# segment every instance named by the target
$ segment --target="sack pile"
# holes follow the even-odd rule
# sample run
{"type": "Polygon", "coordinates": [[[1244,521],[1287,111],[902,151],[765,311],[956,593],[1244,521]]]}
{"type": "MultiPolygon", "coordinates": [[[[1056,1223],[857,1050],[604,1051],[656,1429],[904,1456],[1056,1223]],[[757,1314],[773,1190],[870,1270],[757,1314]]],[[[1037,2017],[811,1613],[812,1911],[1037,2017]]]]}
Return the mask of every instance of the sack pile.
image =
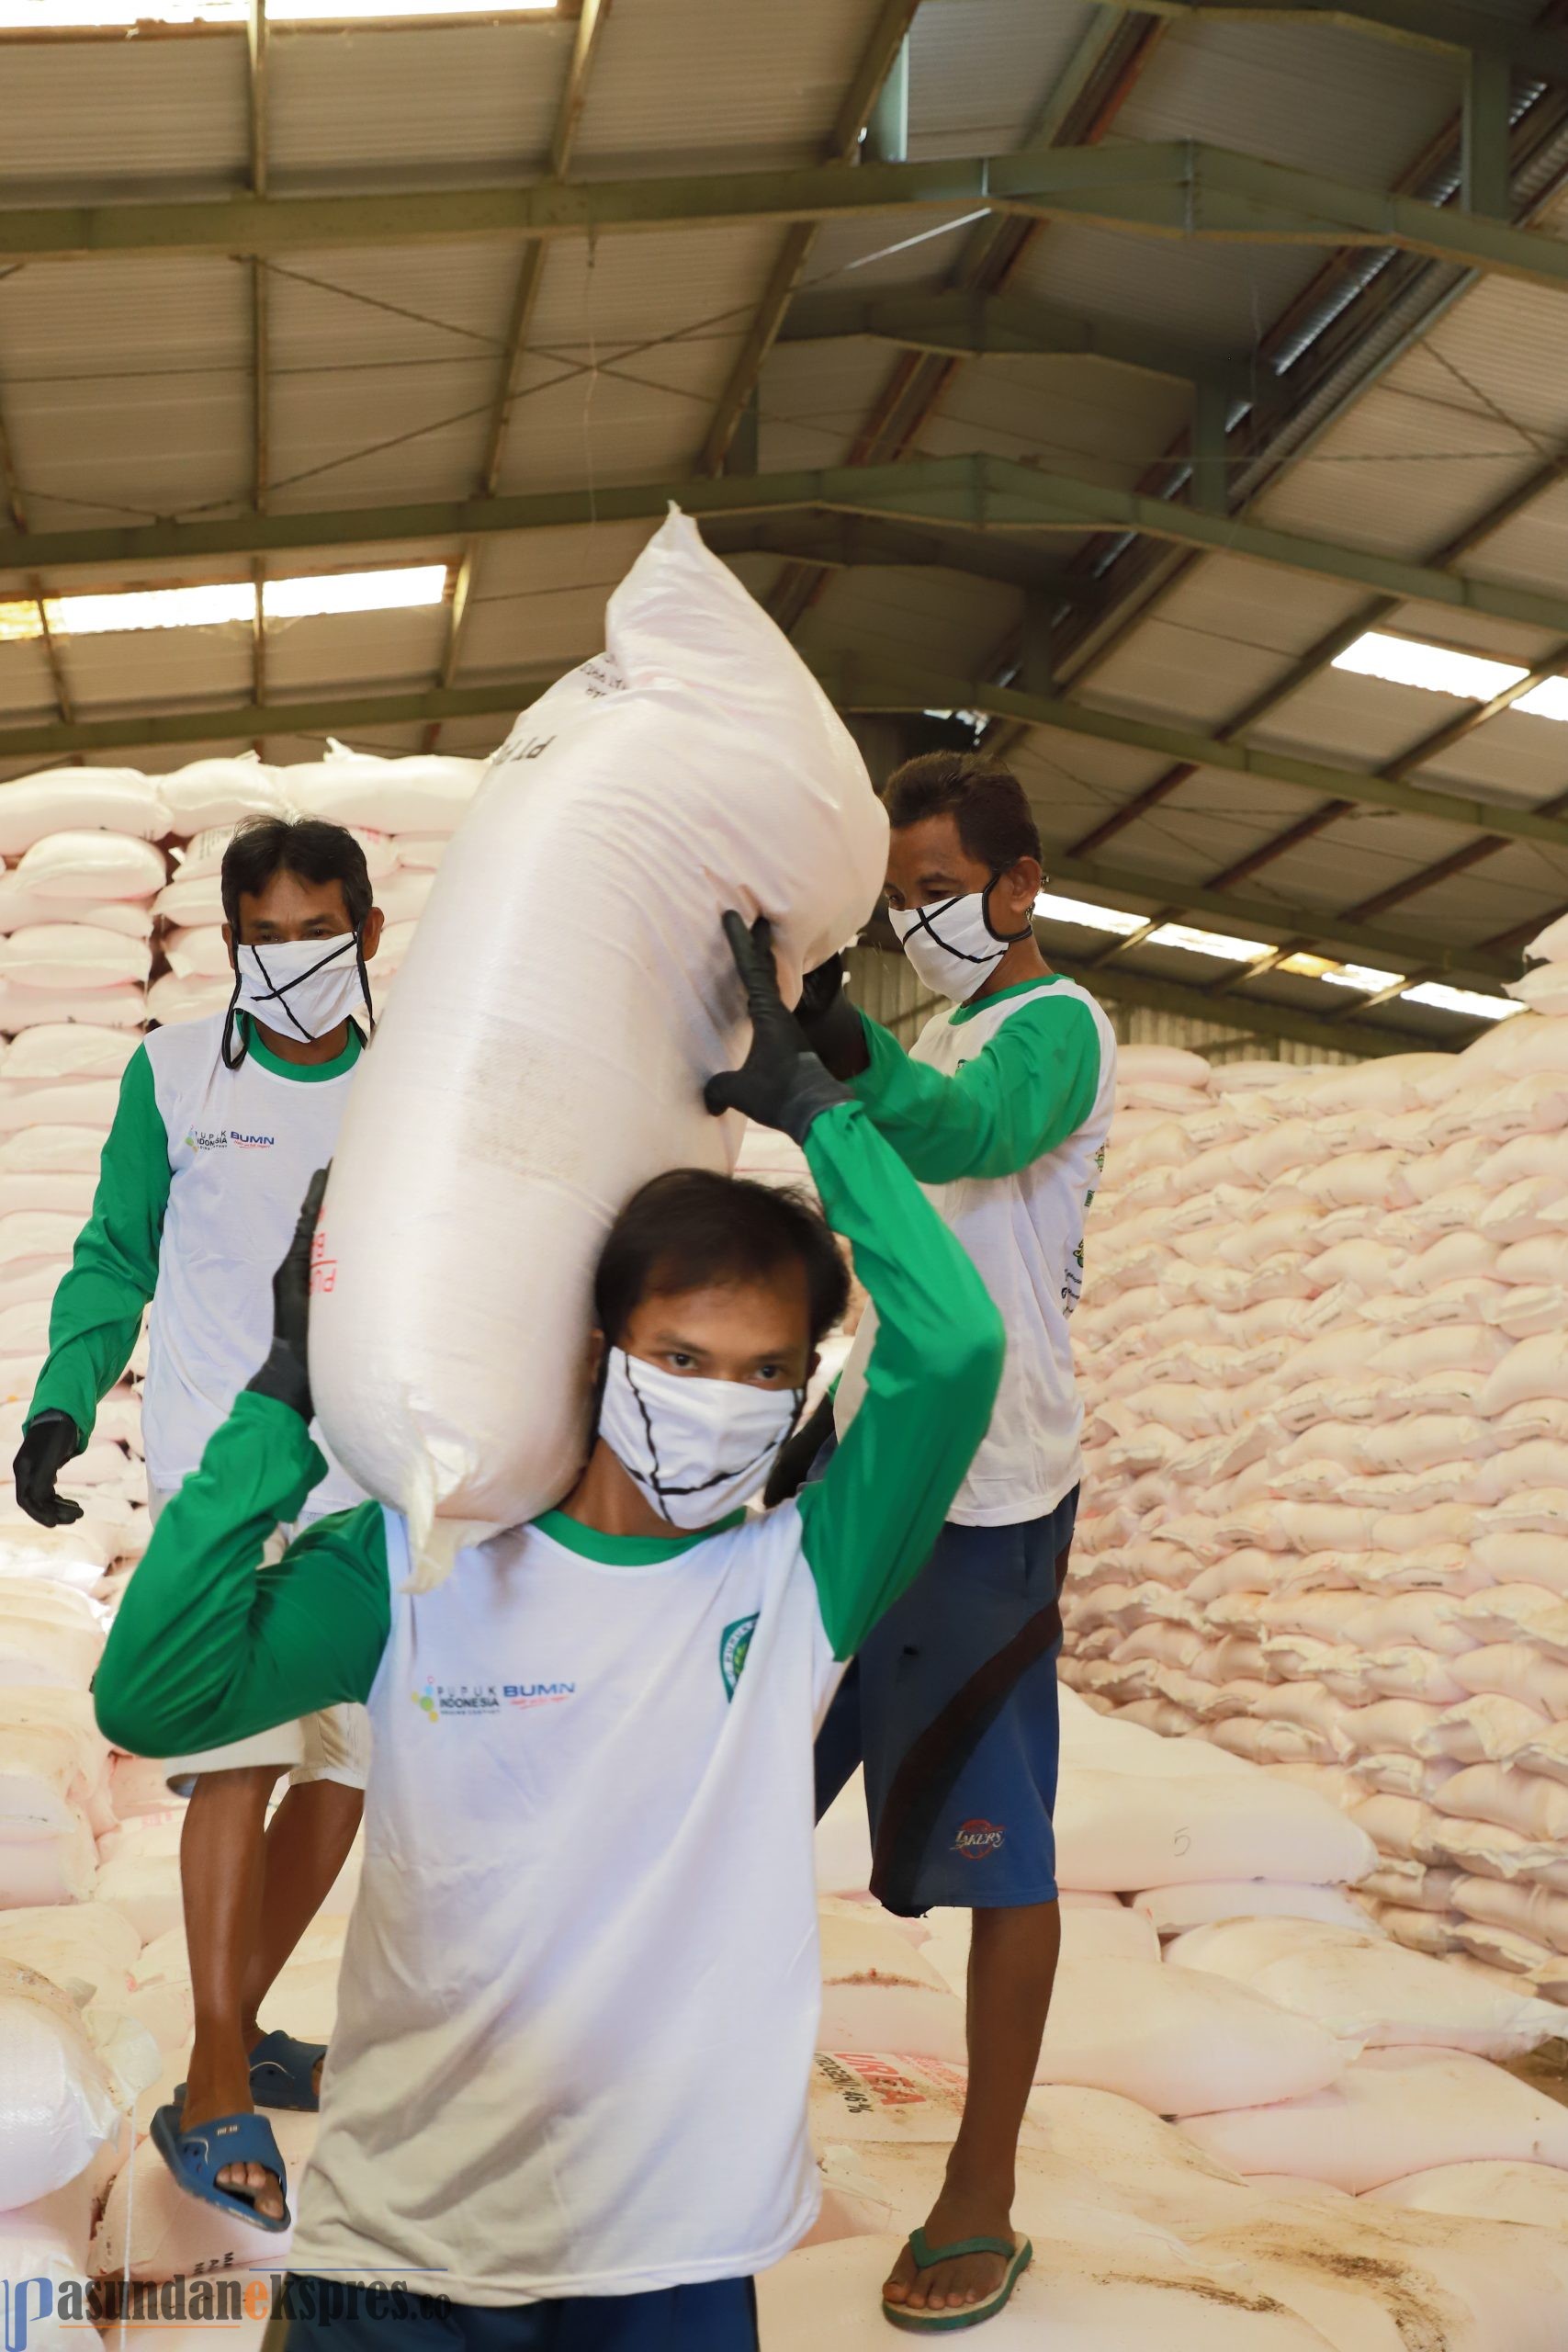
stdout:
{"type": "MultiPolygon", "coordinates": [[[[1125,1721],[1204,1739],[1335,1798],[1376,1843],[1380,1862],[1360,1891],[1376,1920],[1419,1952],[1460,1954],[1557,2000],[1568,1999],[1568,964],[1548,961],[1515,991],[1548,1010],[1503,1023],[1460,1055],[1414,1054],[1344,1069],[1293,1072],[1270,1065],[1217,1069],[1164,1117],[1149,1104],[1171,1074],[1135,1049],[1123,1056],[1125,1098],[1090,1224],[1090,1277],[1075,1327],[1087,1405],[1085,1500],[1066,1595],[1066,1679],[1125,1721]]],[[[1568,925],[1557,925],[1537,947],[1568,955],[1568,925]]]]}
{"type": "MultiPolygon", "coordinates": [[[[45,1531],[18,1510],[7,1476],[0,1485],[0,2245],[6,2278],[79,2278],[99,2269],[164,2278],[279,2256],[277,2242],[257,2233],[231,2245],[218,2214],[175,2195],[144,2135],[152,2109],[183,2074],[193,2024],[177,1869],[181,1816],[155,1763],[114,1755],[95,1724],[89,1689],[118,1591],[145,1548],[148,1529],[138,1393],[144,1340],[123,1384],[101,1404],[92,1442],[62,1478],[85,1511],[73,1525],[45,1531]]],[[[372,973],[378,1008],[482,765],[456,758],[379,760],[333,748],[323,761],[279,772],[251,757],[201,761],[158,778],[108,768],[51,770],[0,791],[0,1462],[9,1465],[47,1344],[50,1304],[89,1210],[121,1076],[147,1024],[201,1016],[229,1001],[218,867],[235,822],[247,814],[317,815],[351,825],[361,839],[387,928],[372,973]]],[[[334,1980],[343,1917],[310,1950],[317,1973],[289,1973],[288,2021],[314,2031],[322,1961],[334,1980]]],[[[282,2117],[278,2136],[296,2167],[308,2156],[313,2119],[282,2117]]],[[[65,2330],[32,2318],[32,2352],[68,2352],[65,2330]]]]}
{"type": "MultiPolygon", "coordinates": [[[[1357,1910],[1347,1886],[1377,1860],[1371,1839],[1322,1795],[1216,1747],[1110,1718],[1065,1690],[1058,1838],[1064,1951],[1020,2153],[1014,2222],[1034,2241],[1035,2261],[994,2331],[998,2345],[1064,2343],[1100,2352],[1146,2340],[1197,2352],[1387,2352],[1407,2341],[1477,2352],[1556,2345],[1568,2265],[1568,2111],[1498,2064],[1554,2033],[1559,2013],[1506,1981],[1405,1951],[1357,1910]]],[[[852,1785],[818,1832],[825,1996],[811,2104],[825,2204],[810,2240],[760,2282],[765,2343],[782,2352],[884,2341],[877,2293],[904,2234],[931,2210],[963,2108],[962,2018],[968,1914],[896,1923],[857,1894],[869,1871],[861,1791],[852,1785]]]]}

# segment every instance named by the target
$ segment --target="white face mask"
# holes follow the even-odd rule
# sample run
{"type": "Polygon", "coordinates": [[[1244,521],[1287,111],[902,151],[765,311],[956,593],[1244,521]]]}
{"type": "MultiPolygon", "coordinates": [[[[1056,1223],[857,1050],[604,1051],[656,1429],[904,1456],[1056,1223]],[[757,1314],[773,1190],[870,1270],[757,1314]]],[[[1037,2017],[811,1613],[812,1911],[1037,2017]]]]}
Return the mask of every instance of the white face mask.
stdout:
{"type": "Polygon", "coordinates": [[[987,906],[992,883],[985,891],[956,897],[917,909],[888,910],[888,921],[919,978],[930,989],[961,1003],[968,1001],[990,976],[1013,944],[1030,935],[1029,927],[1011,934],[999,934],[991,928],[987,906]]]}
{"type": "Polygon", "coordinates": [[[763,1390],[744,1383],[676,1374],[616,1349],[610,1350],[598,1432],[648,1500],[675,1527],[687,1532],[707,1527],[741,1505],[761,1487],[779,1451],[799,1415],[805,1391],[763,1390]]]}
{"type": "Polygon", "coordinates": [[[301,1040],[314,1041],[325,1035],[367,1002],[368,991],[361,983],[358,933],[349,933],[319,940],[239,946],[235,949],[237,974],[232,1011],[243,1011],[272,1031],[301,1040]]]}

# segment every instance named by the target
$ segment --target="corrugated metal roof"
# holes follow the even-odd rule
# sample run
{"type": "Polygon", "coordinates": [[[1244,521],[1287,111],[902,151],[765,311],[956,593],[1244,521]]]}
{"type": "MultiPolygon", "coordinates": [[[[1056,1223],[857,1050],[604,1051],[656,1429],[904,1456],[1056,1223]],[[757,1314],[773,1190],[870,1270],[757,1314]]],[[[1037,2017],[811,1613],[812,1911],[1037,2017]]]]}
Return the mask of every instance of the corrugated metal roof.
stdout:
{"type": "Polygon", "coordinates": [[[1412,397],[1390,385],[1380,385],[1355,404],[1256,505],[1257,517],[1271,525],[1422,561],[1449,543],[1475,517],[1513,492],[1540,466],[1540,457],[1490,416],[1412,397]]]}
{"type": "Polygon", "coordinates": [[[577,143],[575,171],[584,178],[635,169],[668,171],[757,165],[820,159],[842,96],[877,20],[877,0],[792,0],[788,7],[737,7],[732,0],[660,0],[657,8],[621,6],[607,21],[577,143]]]}
{"type": "Polygon", "coordinates": [[[827,655],[847,643],[886,663],[963,676],[981,668],[1018,623],[1021,599],[1006,585],[976,579],[964,581],[956,596],[952,575],[917,571],[884,571],[873,568],[836,573],[819,604],[807,615],[796,633],[796,642],[807,655],[827,655]]]}
{"type": "MultiPolygon", "coordinates": [[[[352,27],[292,34],[274,29],[269,51],[269,153],[274,181],[281,192],[345,186],[405,185],[445,169],[468,178],[497,172],[531,175],[547,171],[551,127],[575,39],[575,24],[539,15],[470,26],[352,27]]],[[[243,91],[243,41],[239,68],[243,91]]]]}
{"type": "Polygon", "coordinates": [[[5,127],[0,144],[0,188],[8,201],[43,202],[175,193],[213,194],[242,186],[248,164],[246,42],[243,29],[230,35],[178,39],[120,39],[62,42],[4,40],[3,60],[5,127]]]}
{"type": "Polygon", "coordinates": [[[1189,137],[1266,155],[1273,161],[1365,184],[1387,185],[1455,110],[1460,88],[1455,62],[1439,51],[1403,45],[1395,49],[1368,33],[1325,25],[1209,23],[1172,28],[1119,116],[1114,137],[1156,141],[1189,137]]]}
{"type": "MultiPolygon", "coordinates": [[[[29,518],[48,526],[158,511],[243,509],[252,494],[249,271],[226,261],[141,258],[27,266],[0,283],[0,393],[29,518]]],[[[474,492],[523,249],[500,241],[290,255],[268,275],[273,503],[303,509],[474,492]]],[[[502,490],[682,478],[693,465],[781,246],[776,224],[562,241],[549,248],[507,436],[502,490]]],[[[1462,296],[1272,486],[1255,511],[1283,526],[1427,560],[1554,456],[1568,428],[1568,301],[1495,278],[1462,296]]],[[[538,20],[276,34],[270,51],[269,154],[275,191],[444,185],[542,172],[576,27],[538,20]]],[[[729,0],[621,0],[605,22],[572,167],[582,175],[680,172],[818,159],[880,14],[876,0],[739,11],[729,0]]],[[[1402,174],[1454,109],[1454,62],[1331,27],[1201,23],[1167,28],[1111,121],[1111,139],[1200,138],[1370,183],[1402,174]]],[[[248,175],[244,42],[241,36],[3,45],[7,117],[0,193],[10,200],[238,190],[248,175]]],[[[1365,600],[1340,583],[1224,557],[1190,563],[1077,690],[1099,704],[1220,727],[1365,600]]],[[[1027,240],[1010,290],[1245,355],[1329,260],[1313,249],[1159,241],[1053,222],[1027,240]]],[[[922,453],[988,450],[1118,483],[1146,476],[1185,428],[1187,392],[1171,379],[1051,360],[957,364],[917,439],[922,453]]],[[[911,151],[917,157],[1008,149],[1031,136],[1063,64],[1103,12],[1083,0],[924,0],[913,30],[911,151]]],[[[458,679],[547,672],[598,649],[606,594],[651,527],[637,524],[480,541],[458,679]]],[[[1021,603],[1014,589],[948,571],[838,572],[799,625],[801,646],[972,673],[1008,652],[1021,603]]],[[[777,346],[761,379],[762,465],[778,470],[844,462],[902,362],[895,347],[848,341],[777,346]]],[[[1201,772],[1105,847],[1102,863],[1169,882],[1173,901],[1316,804],[1267,780],[1201,772]]],[[[82,714],[248,696],[250,640],[239,628],[73,641],[63,654],[82,714]]],[[[445,612],[304,621],[268,634],[269,693],[280,696],[430,683],[446,643],[445,612]]],[[[1331,912],[1461,844],[1463,830],[1359,809],[1249,878],[1245,897],[1331,912]]],[[[1256,728],[1257,740],[1363,768],[1397,757],[1464,705],[1331,672],[1256,728]]],[[[974,242],[961,209],[833,222],[816,233],[802,281],[847,292],[948,285],[974,242]]],[[[1056,849],[1079,838],[1168,765],[1160,755],[1040,730],[1012,753],[1056,849]]],[[[1568,855],[1517,844],[1385,920],[1472,941],[1568,898],[1568,855]]],[[[1474,797],[1540,802],[1568,790],[1568,729],[1516,715],[1492,722],[1421,773],[1474,797]]],[[[1484,543],[1464,568],[1568,594],[1568,491],[1555,490],[1484,543]]],[[[1392,626],[1507,659],[1550,656],[1551,633],[1405,605],[1392,626]]],[[[40,648],[0,645],[0,709],[21,718],[54,707],[40,648]]],[[[276,560],[275,572],[458,555],[457,543],[276,560]]],[[[446,725],[446,747],[487,751],[506,731],[503,716],[446,725]]],[[[757,594],[794,569],[767,555],[734,560],[757,594]]],[[[1440,1016],[1378,1012],[1414,1035],[1462,1035],[1440,1016]]],[[[1322,992],[1287,978],[1258,992],[1321,1010],[1322,992]]],[[[1484,0],[1502,21],[1530,22],[1537,0],[1484,0]]],[[[416,728],[370,729],[355,740],[412,750],[416,728]]],[[[234,559],[183,567],[181,577],[241,577],[234,559]]],[[[1050,535],[1050,560],[1072,563],[1087,539],[1050,535]]],[[[288,735],[272,755],[315,756],[315,739],[288,735]]],[[[1137,27],[1103,19],[1124,59],[1137,27]]],[[[1190,985],[1207,968],[1177,957],[1166,968],[1190,985]]]]}
{"type": "Polygon", "coordinates": [[[1035,0],[926,0],[916,17],[910,38],[910,154],[915,158],[1004,153],[1026,143],[1061,73],[1097,17],[1088,0],[1056,0],[1047,8],[1035,0]]]}

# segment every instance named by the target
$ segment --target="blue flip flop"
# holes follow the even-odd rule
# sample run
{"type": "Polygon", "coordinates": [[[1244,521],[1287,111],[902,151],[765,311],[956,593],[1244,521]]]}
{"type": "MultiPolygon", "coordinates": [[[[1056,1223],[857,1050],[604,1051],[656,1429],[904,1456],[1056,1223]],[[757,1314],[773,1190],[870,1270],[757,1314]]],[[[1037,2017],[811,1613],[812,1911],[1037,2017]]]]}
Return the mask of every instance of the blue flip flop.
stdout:
{"type": "Polygon", "coordinates": [[[997,2315],[1008,2302],[1020,2278],[1032,2260],[1032,2245],[1027,2238],[1011,2241],[998,2237],[976,2236],[939,2247],[931,2247],[921,2227],[911,2232],[908,2242],[918,2269],[923,2271],[961,2256],[987,2253],[1002,2257],[1008,2267],[997,2290],[979,2303],[935,2312],[894,2304],[883,2299],[883,2316],[893,2325],[907,2332],[931,2333],[955,2332],[976,2326],[997,2315]]]}
{"type": "Polygon", "coordinates": [[[150,2137],[182,2191],[260,2231],[281,2234],[292,2226],[287,2202],[287,2173],[271,2125],[261,2115],[240,2114],[219,2118],[186,2132],[181,2128],[182,2106],[173,2101],[156,2109],[150,2127],[150,2137]],[[251,2195],[220,2186],[216,2177],[220,2170],[234,2163],[256,2163],[275,2174],[284,2196],[285,2210],[281,2219],[260,2215],[251,2195]]]}
{"type": "Polygon", "coordinates": [[[326,2054],[327,2045],[302,2041],[280,2029],[265,2033],[249,2053],[251,2092],[257,2105],[277,2111],[319,2111],[320,2100],[313,2085],[313,2071],[326,2054]]]}

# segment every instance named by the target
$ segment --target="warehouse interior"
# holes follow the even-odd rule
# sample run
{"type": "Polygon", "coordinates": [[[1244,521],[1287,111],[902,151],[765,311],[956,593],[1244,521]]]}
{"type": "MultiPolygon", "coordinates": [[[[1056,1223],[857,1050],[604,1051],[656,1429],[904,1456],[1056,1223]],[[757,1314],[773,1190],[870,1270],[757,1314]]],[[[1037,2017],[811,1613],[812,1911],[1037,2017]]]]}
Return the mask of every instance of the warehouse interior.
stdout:
{"type": "MultiPolygon", "coordinates": [[[[1011,989],[1060,991],[1093,1016],[1097,1080],[1035,1168],[1076,1169],[1070,1230],[992,1158],[906,1162],[911,1226],[845,1233],[812,1120],[750,1110],[739,1171],[819,1202],[864,1287],[814,1335],[785,1452],[896,1320],[898,1240],[934,1207],[989,1282],[1007,1330],[1038,1293],[1075,1468],[1055,1588],[1049,1778],[1061,1960],[1021,2124],[1007,2234],[956,2203],[989,1899],[961,1889],[1023,1839],[977,1796],[952,1848],[961,1893],[891,1899],[872,1752],[816,1826],[809,2172],[816,2220],[668,2266],[656,2290],[746,2287],[740,2319],[600,2335],[569,2264],[506,2267],[486,2199],[505,2167],[447,2162],[496,2267],[468,2290],[437,2228],[462,2352],[867,2352],[889,2329],[1061,2352],[1561,2352],[1568,2340],[1568,0],[0,0],[0,2243],[10,2352],[67,2352],[91,2325],[124,2352],[174,2352],[174,2330],[221,2324],[246,2352],[329,2352],[280,2290],[293,2241],[265,2205],[191,2190],[208,2004],[191,1792],[231,1737],[139,1744],[118,1694],[162,1508],[185,1505],[202,1448],[169,1473],[155,1437],[162,1301],[211,1271],[166,1204],[205,1155],[271,1144],[242,1075],[266,1039],[228,856],[237,822],[344,827],[378,912],[344,878],[330,1026],[299,1089],[336,1170],[300,1230],[310,1376],[331,1478],[403,1530],[412,1615],[496,1532],[558,1524],[571,1445],[604,1443],[610,1331],[589,1406],[538,1399],[537,1358],[575,1366],[600,1314],[592,1262],[644,1176],[713,1150],[692,1036],[739,1043],[728,950],[671,943],[663,857],[774,919],[781,985],[840,943],[873,1079],[838,1069],[801,1003],[801,1052],[869,1106],[881,1056],[969,1067],[931,1038],[983,1009],[910,947],[868,784],[942,752],[1007,771],[1042,852],[1011,989]],[[495,814],[629,679],[671,729],[565,835],[495,814]],[[136,1110],[156,1156],[144,1287],[75,1390],[58,1370],[110,1256],[126,1287],[125,1123],[136,1110]],[[952,2304],[888,2301],[923,2224],[979,2247],[952,2304]],[[503,1476],[478,1378],[517,1391],[553,1468],[503,1476]],[[976,1238],[984,1204],[1007,1193],[1024,1272],[1005,1295],[976,1238]],[[596,854],[647,832],[647,900],[596,854]],[[210,1030],[217,1092],[164,1074],[210,1030]],[[604,1017],[567,1016],[534,1059],[554,984],[604,1017]],[[417,1476],[387,1432],[423,1422],[417,1476]]],[[[321,2222],[403,1978],[356,1979],[395,1871],[354,1819],[270,1984],[261,2028],[288,2046],[266,2173],[314,2268],[419,2268],[392,2223],[321,2222]]],[[[249,1362],[283,1329],[274,1268],[299,1183],[255,1212],[244,1311],[209,1306],[249,1362]]],[[[237,1935],[273,1884],[260,1858],[298,1792],[257,1799],[237,1935]]],[[[413,1699],[450,1755],[459,1702],[412,1643],[413,1699]]],[[[619,2324],[654,2272],[628,2257],[594,2288],[619,2324]]],[[[725,1613],[725,1707],[759,1616],[725,1613]]],[[[504,1704],[565,1712],[577,1686],[530,1679],[504,1704]]],[[[379,2319],[344,2352],[433,2352],[379,2319]]]]}

